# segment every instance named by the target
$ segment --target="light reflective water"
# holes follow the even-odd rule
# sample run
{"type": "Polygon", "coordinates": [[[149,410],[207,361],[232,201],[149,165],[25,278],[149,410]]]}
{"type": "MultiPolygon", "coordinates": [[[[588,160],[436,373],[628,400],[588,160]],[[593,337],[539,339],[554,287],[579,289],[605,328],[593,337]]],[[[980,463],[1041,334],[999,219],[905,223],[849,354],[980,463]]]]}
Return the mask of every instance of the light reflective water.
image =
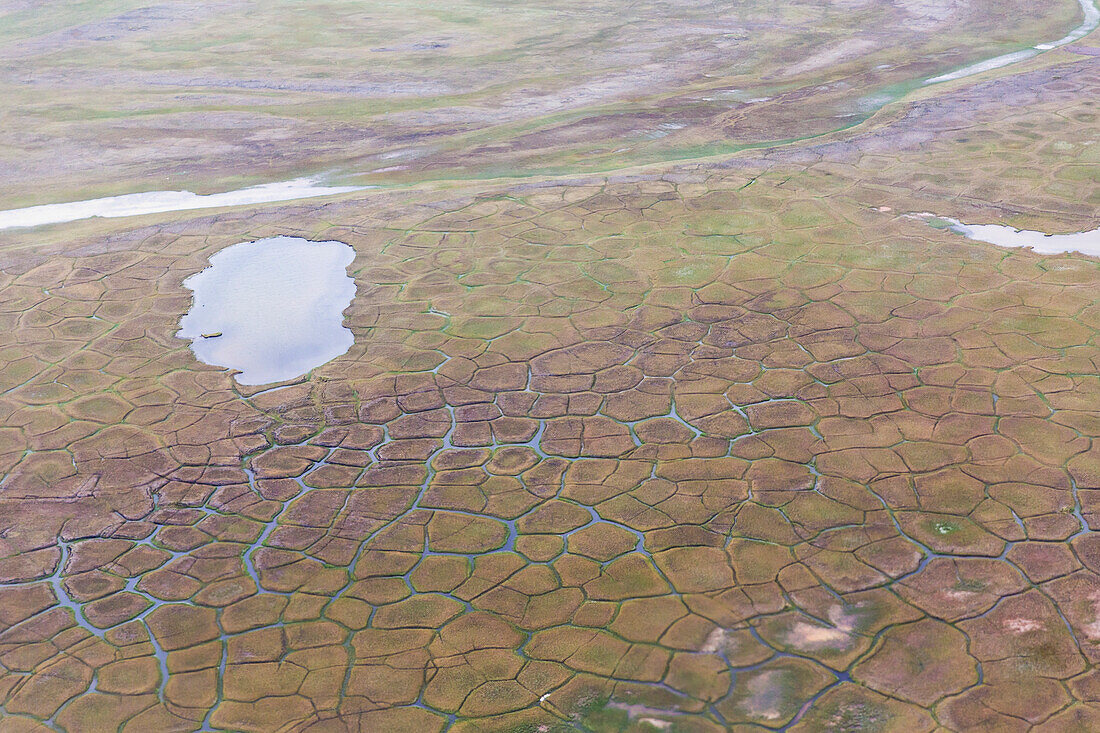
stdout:
{"type": "MultiPolygon", "coordinates": [[[[1065,234],[1047,234],[1039,231],[1021,230],[1002,225],[969,225],[951,218],[939,218],[940,222],[946,223],[946,228],[972,239],[1010,248],[1029,248],[1038,253],[1045,254],[1055,254],[1076,252],[1092,256],[1100,256],[1100,228],[1081,232],[1065,234]]],[[[936,219],[929,215],[922,216],[935,225],[936,219]]]]}
{"type": "Polygon", "coordinates": [[[259,185],[234,191],[205,195],[201,195],[186,191],[159,191],[130,194],[76,202],[51,204],[0,211],[0,229],[26,227],[69,222],[92,217],[115,218],[157,213],[255,204],[324,196],[361,190],[366,187],[354,186],[321,186],[314,178],[300,178],[289,181],[259,185]]]}
{"type": "Polygon", "coordinates": [[[923,83],[932,84],[959,79],[1006,66],[1034,57],[1041,52],[1059,47],[1081,39],[1100,26],[1100,9],[1093,0],[1078,0],[1084,15],[1083,22],[1066,36],[1058,40],[1037,45],[1031,48],[1003,55],[977,63],[949,73],[928,79],[923,83]]]}
{"type": "Polygon", "coordinates": [[[233,245],[212,255],[209,267],[187,278],[182,284],[194,292],[192,308],[181,320],[177,337],[192,340],[191,348],[200,362],[241,371],[235,378],[241,385],[259,385],[295,378],[345,353],[354,342],[352,332],[343,325],[343,313],[355,295],[355,283],[346,270],[356,255],[349,245],[335,241],[315,242],[293,237],[278,237],[233,245]]]}

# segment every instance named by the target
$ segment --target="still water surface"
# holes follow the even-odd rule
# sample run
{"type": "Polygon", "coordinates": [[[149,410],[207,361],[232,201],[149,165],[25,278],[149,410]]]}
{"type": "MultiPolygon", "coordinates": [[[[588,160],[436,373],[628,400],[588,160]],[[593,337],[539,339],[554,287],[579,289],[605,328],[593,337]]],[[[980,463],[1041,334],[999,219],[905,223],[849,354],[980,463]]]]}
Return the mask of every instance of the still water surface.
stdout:
{"type": "Polygon", "coordinates": [[[338,241],[312,242],[299,238],[284,236],[237,244],[219,251],[210,258],[210,266],[183,281],[183,285],[194,292],[192,308],[181,320],[177,337],[191,340],[195,356],[202,362],[241,371],[235,378],[241,385],[261,385],[295,378],[347,352],[354,340],[351,331],[343,325],[343,313],[355,296],[355,283],[346,270],[356,255],[351,247],[338,241]]]}

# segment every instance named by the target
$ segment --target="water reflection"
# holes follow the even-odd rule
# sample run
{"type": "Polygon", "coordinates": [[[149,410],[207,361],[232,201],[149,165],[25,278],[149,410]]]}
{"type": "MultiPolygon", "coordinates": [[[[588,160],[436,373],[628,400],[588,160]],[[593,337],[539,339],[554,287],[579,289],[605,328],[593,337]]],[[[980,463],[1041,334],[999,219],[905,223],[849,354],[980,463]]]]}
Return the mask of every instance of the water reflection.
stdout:
{"type": "Polygon", "coordinates": [[[265,384],[294,378],[346,352],[354,342],[352,332],[343,325],[343,312],[355,295],[355,283],[346,271],[355,254],[351,246],[337,241],[314,242],[292,237],[277,237],[230,246],[210,257],[210,267],[184,280],[183,285],[195,292],[192,307],[182,319],[177,337],[193,340],[191,346],[197,358],[204,363],[239,370],[236,380],[243,385],[265,384]]]}

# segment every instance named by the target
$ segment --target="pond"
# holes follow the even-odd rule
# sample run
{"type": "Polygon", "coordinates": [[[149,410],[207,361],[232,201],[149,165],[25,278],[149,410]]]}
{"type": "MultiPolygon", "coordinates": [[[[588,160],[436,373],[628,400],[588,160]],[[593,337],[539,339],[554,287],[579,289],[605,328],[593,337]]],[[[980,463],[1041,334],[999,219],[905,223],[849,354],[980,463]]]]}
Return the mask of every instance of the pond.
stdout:
{"type": "Polygon", "coordinates": [[[950,218],[924,216],[932,225],[947,229],[972,239],[1010,248],[1029,248],[1040,254],[1055,254],[1076,252],[1092,256],[1100,256],[1100,228],[1075,233],[1061,234],[1049,234],[1037,231],[1015,229],[1009,226],[992,224],[980,225],[969,225],[950,218]]]}
{"type": "Polygon", "coordinates": [[[350,245],[335,241],[312,242],[301,238],[283,236],[232,245],[211,256],[209,267],[183,280],[183,285],[194,292],[192,307],[181,320],[177,337],[191,340],[191,348],[200,362],[239,371],[235,378],[241,385],[261,385],[295,378],[347,352],[355,340],[350,330],[343,325],[343,313],[355,296],[355,283],[346,270],[356,255],[350,245]]]}

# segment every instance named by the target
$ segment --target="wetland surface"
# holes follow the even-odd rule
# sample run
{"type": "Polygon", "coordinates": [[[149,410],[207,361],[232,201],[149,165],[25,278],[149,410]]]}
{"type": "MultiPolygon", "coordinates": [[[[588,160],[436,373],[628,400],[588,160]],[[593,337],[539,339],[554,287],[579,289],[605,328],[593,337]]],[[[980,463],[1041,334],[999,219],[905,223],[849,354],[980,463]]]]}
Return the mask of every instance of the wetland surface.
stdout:
{"type": "Polygon", "coordinates": [[[0,230],[0,730],[64,733],[241,732],[592,733],[873,730],[918,733],[1055,733],[1100,730],[1100,269],[1093,256],[1100,201],[1100,62],[1093,37],[1044,50],[1082,24],[1078,0],[628,0],[272,3],[121,0],[0,5],[0,210],[108,196],[89,210],[125,214],[115,194],[168,187],[227,192],[255,180],[298,180],[310,171],[372,171],[357,181],[381,186],[325,199],[229,201],[235,205],[0,230]],[[946,85],[921,81],[1023,48],[1035,55],[946,85]]]}

